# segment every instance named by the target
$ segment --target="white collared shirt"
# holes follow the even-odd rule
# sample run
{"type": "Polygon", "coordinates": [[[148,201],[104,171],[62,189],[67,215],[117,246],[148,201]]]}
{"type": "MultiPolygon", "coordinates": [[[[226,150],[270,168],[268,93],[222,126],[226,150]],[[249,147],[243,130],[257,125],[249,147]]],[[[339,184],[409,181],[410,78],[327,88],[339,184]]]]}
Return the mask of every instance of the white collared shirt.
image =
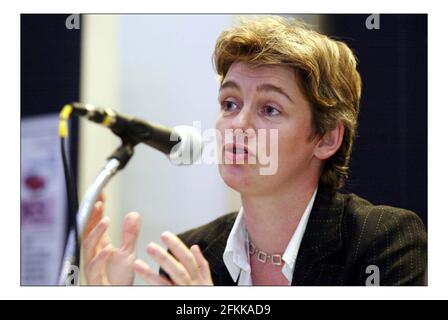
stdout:
{"type": "MultiPolygon", "coordinates": [[[[229,235],[223,257],[224,262],[234,282],[238,281],[238,285],[252,285],[251,271],[249,254],[248,239],[248,233],[243,219],[244,211],[243,207],[241,207],[231,231],[229,235]]],[[[282,256],[282,260],[285,262],[282,271],[290,286],[291,284],[296,260],[309,218],[317,192],[316,188],[293,235],[290,240],[286,249],[282,256]]]]}

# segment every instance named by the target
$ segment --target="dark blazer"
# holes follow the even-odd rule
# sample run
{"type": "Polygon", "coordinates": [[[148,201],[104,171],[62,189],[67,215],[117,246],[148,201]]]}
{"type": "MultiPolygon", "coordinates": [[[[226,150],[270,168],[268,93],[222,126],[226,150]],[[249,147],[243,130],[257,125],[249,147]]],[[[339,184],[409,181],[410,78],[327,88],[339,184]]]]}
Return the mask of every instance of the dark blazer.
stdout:
{"type": "MultiPolygon", "coordinates": [[[[379,284],[383,286],[402,285],[425,285],[427,264],[427,236],[425,228],[418,216],[407,210],[386,206],[376,206],[353,194],[343,194],[319,187],[297,258],[293,275],[292,285],[305,286],[364,286],[372,272],[366,268],[373,265],[378,267],[380,275],[379,284]]],[[[215,285],[236,285],[229,274],[223,261],[223,254],[229,234],[236,218],[238,212],[233,212],[202,226],[178,235],[188,246],[198,244],[209,263],[213,280],[215,285]]]]}

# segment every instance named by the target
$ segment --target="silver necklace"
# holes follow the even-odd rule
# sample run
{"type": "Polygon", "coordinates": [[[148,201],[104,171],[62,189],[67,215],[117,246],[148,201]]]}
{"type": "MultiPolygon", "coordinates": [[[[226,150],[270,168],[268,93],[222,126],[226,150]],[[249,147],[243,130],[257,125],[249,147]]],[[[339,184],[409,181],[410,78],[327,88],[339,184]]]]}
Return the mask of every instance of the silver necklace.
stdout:
{"type": "Polygon", "coordinates": [[[258,261],[264,263],[270,262],[274,265],[278,266],[282,265],[282,255],[280,254],[269,254],[256,248],[250,240],[248,241],[249,245],[249,253],[251,256],[255,256],[258,261]]]}

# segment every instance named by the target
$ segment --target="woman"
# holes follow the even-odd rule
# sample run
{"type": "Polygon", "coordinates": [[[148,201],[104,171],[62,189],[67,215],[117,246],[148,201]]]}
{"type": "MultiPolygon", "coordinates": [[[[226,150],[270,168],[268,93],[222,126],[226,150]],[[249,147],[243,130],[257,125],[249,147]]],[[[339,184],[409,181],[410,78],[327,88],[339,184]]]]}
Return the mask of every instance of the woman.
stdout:
{"type": "Polygon", "coordinates": [[[338,192],[344,183],[356,130],[361,90],[361,82],[354,55],[346,45],[311,30],[298,22],[277,17],[265,17],[246,21],[222,33],[217,41],[214,56],[215,66],[221,82],[219,97],[221,108],[215,127],[222,138],[229,129],[233,134],[230,140],[217,140],[224,162],[219,164],[220,174],[227,185],[240,193],[242,202],[240,211],[226,215],[206,225],[177,236],[166,231],[161,237],[169,252],[154,243],[149,244],[147,252],[161,267],[160,273],[135,257],[135,247],[140,225],[137,212],[126,215],[123,228],[123,243],[120,249],[111,246],[105,235],[109,222],[107,218],[101,218],[104,198],[98,201],[83,243],[84,267],[87,283],[130,285],[134,279],[134,271],[151,284],[168,285],[367,285],[424,285],[426,265],[426,230],[414,212],[385,206],[375,206],[353,194],[345,195],[338,192]],[[276,170],[271,174],[261,174],[260,153],[276,153],[276,170]],[[278,139],[269,139],[264,145],[259,139],[257,149],[250,142],[262,130],[278,139]],[[251,156],[256,164],[247,161],[251,156]]]}

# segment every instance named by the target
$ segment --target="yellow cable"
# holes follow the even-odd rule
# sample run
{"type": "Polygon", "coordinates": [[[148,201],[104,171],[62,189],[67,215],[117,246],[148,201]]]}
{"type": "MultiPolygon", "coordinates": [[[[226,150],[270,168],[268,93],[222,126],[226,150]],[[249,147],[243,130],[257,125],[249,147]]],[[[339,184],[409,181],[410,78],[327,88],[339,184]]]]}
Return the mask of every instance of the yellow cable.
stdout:
{"type": "Polygon", "coordinates": [[[67,123],[70,116],[73,110],[73,109],[72,105],[68,104],[66,104],[62,109],[59,115],[59,133],[60,137],[64,138],[67,136],[68,132],[68,125],[67,123]]]}

